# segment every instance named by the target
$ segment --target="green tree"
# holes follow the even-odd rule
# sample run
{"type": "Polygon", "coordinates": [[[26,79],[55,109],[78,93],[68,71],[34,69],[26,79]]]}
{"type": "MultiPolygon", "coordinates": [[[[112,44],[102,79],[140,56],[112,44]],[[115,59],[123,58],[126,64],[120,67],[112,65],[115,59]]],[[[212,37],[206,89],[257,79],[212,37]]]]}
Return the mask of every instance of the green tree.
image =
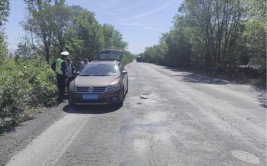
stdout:
{"type": "Polygon", "coordinates": [[[127,43],[123,41],[123,38],[121,33],[117,30],[115,30],[114,26],[108,24],[104,24],[103,26],[102,24],[102,29],[104,37],[104,44],[103,48],[106,49],[111,48],[124,50],[126,48],[127,44],[127,43]]]}
{"type": "Polygon", "coordinates": [[[50,27],[54,28],[53,29],[52,33],[53,43],[52,42],[53,47],[57,47],[60,52],[65,50],[66,44],[67,39],[69,31],[69,27],[70,27],[72,22],[71,21],[73,17],[70,7],[66,6],[63,1],[56,3],[54,7],[52,7],[52,11],[53,15],[51,19],[51,23],[50,27]]]}
{"type": "Polygon", "coordinates": [[[101,30],[101,25],[96,21],[94,13],[91,12],[79,6],[75,6],[73,7],[72,8],[72,12],[74,17],[73,20],[73,24],[71,27],[68,40],[67,47],[77,56],[85,57],[90,59],[90,60],[94,59],[97,51],[103,48],[104,43],[104,39],[103,34],[101,30]]]}
{"type": "Polygon", "coordinates": [[[0,31],[0,66],[3,61],[4,63],[4,61],[7,57],[8,51],[7,42],[6,44],[4,33],[0,31]]]}
{"type": "Polygon", "coordinates": [[[7,45],[5,41],[5,37],[6,38],[4,33],[2,29],[4,24],[7,20],[8,15],[9,17],[9,13],[10,7],[9,0],[1,0],[0,3],[0,60],[1,58],[0,63],[4,61],[3,60],[7,57],[7,45]]]}
{"type": "Polygon", "coordinates": [[[3,23],[7,21],[7,17],[9,16],[10,7],[9,0],[1,0],[0,3],[0,26],[2,26],[5,24],[3,23]]]}
{"type": "Polygon", "coordinates": [[[47,63],[50,59],[51,45],[55,44],[56,48],[57,46],[60,52],[64,49],[65,41],[64,34],[68,25],[69,12],[65,5],[64,6],[65,0],[25,0],[29,12],[29,16],[27,20],[21,23],[23,26],[25,31],[30,33],[32,35],[33,45],[35,49],[35,43],[41,43],[40,47],[42,47],[44,51],[47,63]]]}
{"type": "Polygon", "coordinates": [[[34,49],[32,49],[32,45],[31,40],[28,36],[25,35],[21,40],[17,46],[18,48],[15,52],[15,54],[14,52],[15,57],[19,57],[30,58],[34,57],[34,49]]]}
{"type": "Polygon", "coordinates": [[[51,56],[51,53],[56,55],[65,49],[70,52],[72,57],[80,56],[85,58],[94,59],[97,51],[104,48],[114,48],[124,50],[128,44],[123,41],[122,34],[111,25],[105,24],[102,26],[98,23],[93,12],[88,11],[80,6],[67,6],[64,0],[25,0],[29,13],[29,17],[26,21],[22,22],[25,31],[29,33],[31,38],[32,48],[42,50],[45,54],[46,60],[48,63],[51,56]]]}
{"type": "Polygon", "coordinates": [[[245,27],[245,29],[244,33],[242,37],[242,45],[244,50],[243,52],[248,64],[255,67],[259,68],[262,72],[266,71],[266,30],[267,25],[266,20],[266,4],[265,0],[256,0],[258,1],[250,0],[244,1],[249,4],[246,9],[248,13],[248,21],[244,23],[245,27]]]}
{"type": "MultiPolygon", "coordinates": [[[[239,46],[240,46],[238,42],[244,30],[243,21],[246,21],[246,15],[245,8],[246,4],[238,0],[226,0],[220,1],[204,0],[200,1],[194,0],[185,0],[180,10],[186,17],[191,26],[195,28],[195,34],[200,39],[198,43],[203,44],[205,49],[202,56],[205,60],[205,64],[207,67],[227,64],[236,65],[239,54],[239,46]]],[[[196,47],[196,44],[191,46],[196,47]]]]}

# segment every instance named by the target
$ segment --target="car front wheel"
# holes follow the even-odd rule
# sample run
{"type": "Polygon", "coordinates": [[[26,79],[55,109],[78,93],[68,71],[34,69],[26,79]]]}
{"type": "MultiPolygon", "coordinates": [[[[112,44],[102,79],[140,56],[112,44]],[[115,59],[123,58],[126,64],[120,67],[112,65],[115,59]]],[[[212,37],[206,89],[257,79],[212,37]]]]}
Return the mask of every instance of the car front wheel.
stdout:
{"type": "Polygon", "coordinates": [[[125,94],[124,93],[124,87],[120,95],[120,100],[117,104],[117,105],[122,106],[124,101],[125,94]]]}
{"type": "Polygon", "coordinates": [[[70,105],[75,105],[75,103],[72,98],[71,99],[69,96],[68,101],[70,105]]]}

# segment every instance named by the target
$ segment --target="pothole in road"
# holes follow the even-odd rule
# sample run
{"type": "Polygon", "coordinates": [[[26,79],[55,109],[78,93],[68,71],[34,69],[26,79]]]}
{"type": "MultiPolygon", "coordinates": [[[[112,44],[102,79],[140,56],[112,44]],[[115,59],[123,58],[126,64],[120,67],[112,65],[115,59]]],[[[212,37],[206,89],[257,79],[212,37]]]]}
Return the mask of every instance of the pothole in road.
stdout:
{"type": "Polygon", "coordinates": [[[141,94],[140,99],[148,99],[148,97],[144,95],[142,95],[141,94]]]}
{"type": "Polygon", "coordinates": [[[151,94],[152,92],[152,90],[145,90],[142,94],[142,96],[147,96],[151,94]]]}
{"type": "Polygon", "coordinates": [[[232,151],[231,152],[232,156],[242,161],[252,164],[259,164],[259,158],[253,154],[252,154],[248,152],[238,150],[234,150],[232,151]]]}
{"type": "Polygon", "coordinates": [[[150,96],[151,98],[152,90],[151,89],[148,89],[144,90],[144,92],[140,95],[140,99],[145,100],[149,99],[150,96]]]}

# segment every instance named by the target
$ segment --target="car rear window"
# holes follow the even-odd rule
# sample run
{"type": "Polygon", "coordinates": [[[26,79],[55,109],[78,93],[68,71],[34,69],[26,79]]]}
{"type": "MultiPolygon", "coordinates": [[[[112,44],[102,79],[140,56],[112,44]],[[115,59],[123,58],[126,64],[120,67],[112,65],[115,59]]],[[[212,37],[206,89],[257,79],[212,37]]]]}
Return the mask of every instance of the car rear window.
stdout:
{"type": "Polygon", "coordinates": [[[113,60],[111,61],[118,60],[120,63],[122,59],[122,51],[116,50],[107,50],[103,51],[99,51],[98,54],[97,60],[113,60]]]}

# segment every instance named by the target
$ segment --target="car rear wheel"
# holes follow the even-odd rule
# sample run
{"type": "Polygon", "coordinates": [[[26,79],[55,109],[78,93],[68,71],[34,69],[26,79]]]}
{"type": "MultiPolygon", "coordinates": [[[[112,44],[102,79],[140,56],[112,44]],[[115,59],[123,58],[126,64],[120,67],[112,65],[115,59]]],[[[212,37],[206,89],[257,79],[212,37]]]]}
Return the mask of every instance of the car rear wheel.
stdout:
{"type": "Polygon", "coordinates": [[[125,96],[128,92],[128,79],[127,81],[127,88],[125,96]]]}

